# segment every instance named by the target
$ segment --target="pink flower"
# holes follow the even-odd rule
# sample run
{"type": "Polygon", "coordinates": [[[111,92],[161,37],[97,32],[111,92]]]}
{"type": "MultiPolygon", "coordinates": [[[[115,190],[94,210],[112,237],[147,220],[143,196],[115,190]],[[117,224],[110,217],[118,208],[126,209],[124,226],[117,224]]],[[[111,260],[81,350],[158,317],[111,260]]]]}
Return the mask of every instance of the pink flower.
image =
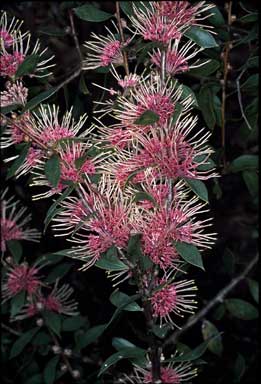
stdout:
{"type": "Polygon", "coordinates": [[[167,279],[163,278],[158,281],[158,289],[152,294],[151,301],[152,306],[153,310],[153,316],[160,319],[160,326],[165,321],[171,324],[177,326],[171,317],[172,313],[178,316],[183,317],[183,313],[194,313],[195,305],[197,303],[194,299],[195,295],[193,291],[197,290],[193,280],[189,281],[185,280],[177,282],[172,283],[168,283],[167,279]]]}
{"type": "MultiPolygon", "coordinates": [[[[86,269],[93,265],[100,258],[102,253],[106,251],[113,246],[115,246],[121,249],[126,247],[129,239],[131,227],[129,218],[130,212],[130,207],[127,205],[127,201],[123,202],[113,193],[110,195],[108,191],[103,193],[101,188],[98,195],[93,194],[93,206],[90,207],[91,213],[83,222],[83,224],[73,237],[71,241],[79,245],[73,248],[71,253],[74,257],[82,259],[85,263],[83,268],[86,269]]],[[[81,186],[81,195],[83,199],[86,194],[81,186]]]]}
{"type": "MultiPolygon", "coordinates": [[[[83,62],[83,69],[86,70],[94,69],[110,65],[114,63],[119,64],[123,63],[123,57],[121,51],[122,46],[121,43],[107,27],[105,27],[108,32],[108,36],[99,36],[92,32],[91,36],[95,40],[85,42],[84,46],[88,51],[85,59],[83,62]]],[[[118,27],[113,23],[117,33],[119,34],[118,27]]]]}
{"type": "Polygon", "coordinates": [[[3,298],[7,299],[11,298],[22,291],[26,291],[28,295],[36,294],[36,293],[40,286],[41,282],[38,275],[39,271],[36,267],[30,267],[25,263],[24,263],[20,265],[15,265],[8,268],[7,278],[2,288],[3,290],[3,298]]]}
{"type": "Polygon", "coordinates": [[[14,40],[10,33],[4,29],[0,29],[0,38],[3,43],[4,47],[8,47],[12,44],[14,40]]]}
{"type": "Polygon", "coordinates": [[[158,2],[149,2],[145,8],[138,7],[134,4],[133,6],[134,10],[134,14],[131,18],[132,23],[136,28],[137,32],[142,35],[145,40],[157,41],[163,43],[167,43],[171,40],[176,39],[180,39],[185,30],[190,26],[195,24],[203,26],[197,22],[211,16],[207,15],[202,17],[200,14],[213,7],[213,5],[205,5],[204,1],[193,6],[187,1],[162,1],[158,2]]]}
{"type": "Polygon", "coordinates": [[[7,82],[6,85],[6,91],[1,92],[0,95],[1,106],[3,107],[14,104],[18,104],[25,105],[27,100],[28,92],[28,88],[24,87],[22,82],[18,81],[14,82],[16,83],[7,82]]]}
{"type": "Polygon", "coordinates": [[[26,208],[17,209],[18,202],[13,202],[14,197],[12,197],[5,201],[5,196],[7,192],[7,188],[1,196],[1,233],[1,251],[4,252],[6,251],[6,242],[10,240],[26,240],[35,242],[39,241],[40,234],[37,230],[28,228],[26,225],[31,219],[31,215],[25,215],[26,211],[26,208]]]}
{"type": "MultiPolygon", "coordinates": [[[[180,41],[178,39],[168,46],[166,54],[166,72],[173,76],[177,74],[185,72],[192,68],[196,68],[206,63],[206,61],[199,64],[195,63],[193,64],[189,64],[188,61],[199,53],[204,48],[195,48],[196,44],[190,41],[184,45],[179,49],[179,45],[180,41]]],[[[151,58],[151,62],[159,68],[161,67],[162,53],[159,48],[155,50],[150,54],[151,58]]]]}
{"type": "MultiPolygon", "coordinates": [[[[168,366],[162,366],[160,370],[161,375],[160,379],[162,383],[167,384],[179,384],[185,381],[190,380],[197,375],[197,368],[192,368],[192,364],[189,362],[183,362],[175,366],[175,363],[169,363],[168,366]]],[[[134,370],[133,374],[129,375],[124,374],[123,378],[120,379],[120,383],[127,384],[127,383],[134,384],[152,384],[153,380],[152,377],[152,373],[150,368],[144,368],[134,365],[134,370]]]]}
{"type": "Polygon", "coordinates": [[[20,64],[24,61],[25,55],[17,51],[15,51],[11,54],[9,53],[5,53],[1,55],[0,60],[0,76],[4,76],[13,77],[15,74],[20,64]]]}
{"type": "MultiPolygon", "coordinates": [[[[0,38],[2,50],[6,48],[8,48],[13,45],[17,39],[17,36],[20,32],[21,34],[20,29],[23,22],[23,21],[16,20],[14,16],[11,20],[8,20],[7,13],[2,11],[1,17],[0,20],[0,38]]],[[[24,38],[27,36],[29,32],[26,32],[21,35],[22,38],[24,38]]]]}

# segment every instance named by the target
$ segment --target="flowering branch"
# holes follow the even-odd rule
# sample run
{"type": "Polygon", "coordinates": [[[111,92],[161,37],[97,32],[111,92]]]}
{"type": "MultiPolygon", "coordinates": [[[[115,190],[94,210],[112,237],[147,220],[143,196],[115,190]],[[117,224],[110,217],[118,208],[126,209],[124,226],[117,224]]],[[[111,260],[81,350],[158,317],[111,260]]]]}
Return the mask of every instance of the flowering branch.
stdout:
{"type": "MultiPolygon", "coordinates": [[[[123,31],[122,22],[120,15],[120,8],[119,1],[116,1],[116,16],[120,33],[121,41],[121,42],[124,47],[125,41],[124,35],[123,31]]],[[[130,73],[129,70],[128,59],[126,51],[124,51],[122,52],[123,56],[125,70],[127,77],[130,73]]]]}

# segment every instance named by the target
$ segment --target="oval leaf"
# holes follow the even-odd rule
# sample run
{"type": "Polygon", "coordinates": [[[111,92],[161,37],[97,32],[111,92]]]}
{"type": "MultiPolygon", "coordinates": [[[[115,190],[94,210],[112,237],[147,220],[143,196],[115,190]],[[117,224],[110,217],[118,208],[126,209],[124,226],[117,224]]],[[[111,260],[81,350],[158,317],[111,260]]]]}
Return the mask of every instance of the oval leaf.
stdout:
{"type": "Polygon", "coordinates": [[[26,104],[21,113],[24,113],[25,111],[34,109],[34,108],[45,100],[46,100],[51,96],[57,91],[58,87],[54,87],[50,89],[45,91],[34,97],[26,104]]]}
{"type": "Polygon", "coordinates": [[[49,159],[48,159],[46,163],[44,168],[45,174],[48,180],[51,184],[52,186],[57,187],[57,185],[58,185],[61,173],[60,166],[60,159],[58,155],[54,155],[49,159]]]}
{"type": "Polygon", "coordinates": [[[258,303],[259,303],[259,283],[256,281],[252,279],[247,279],[247,280],[251,294],[254,300],[258,303]]]}
{"type": "Polygon", "coordinates": [[[200,46],[204,48],[209,48],[218,46],[218,44],[210,33],[206,31],[201,28],[194,26],[192,26],[183,34],[187,37],[193,41],[200,46]]]}
{"type": "Polygon", "coordinates": [[[79,351],[83,348],[84,348],[93,342],[99,337],[100,337],[106,328],[107,325],[106,324],[102,324],[91,328],[83,335],[81,337],[78,341],[77,344],[77,351],[79,351]]]}
{"type": "Polygon", "coordinates": [[[202,258],[200,253],[197,248],[194,245],[183,242],[175,242],[174,245],[177,251],[182,258],[187,262],[202,269],[203,270],[205,270],[203,264],[202,258]]]}
{"type": "Polygon", "coordinates": [[[24,159],[25,160],[28,153],[30,147],[30,143],[26,143],[28,144],[25,144],[22,151],[21,152],[20,156],[16,159],[12,165],[8,170],[7,174],[6,179],[8,179],[12,177],[16,174],[16,172],[20,166],[24,163],[24,159]]]}
{"type": "Polygon", "coordinates": [[[225,304],[228,311],[234,316],[240,319],[245,320],[252,320],[258,318],[258,310],[251,304],[243,300],[235,298],[231,298],[233,299],[229,299],[225,300],[225,304]]]}
{"type": "Polygon", "coordinates": [[[134,124],[139,125],[150,125],[156,123],[159,119],[159,115],[154,112],[151,110],[147,110],[139,116],[134,122],[134,124]]]}
{"type": "Polygon", "coordinates": [[[34,54],[27,56],[24,60],[19,66],[17,70],[15,75],[16,79],[32,73],[35,71],[33,70],[35,70],[41,56],[34,54]]]}
{"type": "Polygon", "coordinates": [[[215,325],[210,322],[211,321],[204,320],[202,326],[202,331],[203,339],[206,340],[210,339],[213,336],[218,336],[209,341],[208,345],[208,349],[213,353],[219,356],[221,356],[222,355],[223,347],[221,335],[220,335],[218,330],[215,325]]]}
{"type": "Polygon", "coordinates": [[[39,327],[36,327],[27,332],[23,334],[16,340],[11,349],[10,354],[10,359],[15,357],[19,355],[24,349],[29,342],[31,341],[35,334],[39,331],[39,327]]]}
{"type": "Polygon", "coordinates": [[[46,365],[43,373],[44,379],[45,384],[53,384],[55,379],[56,374],[56,370],[58,362],[59,362],[60,356],[54,356],[46,365]]]}
{"type": "Polygon", "coordinates": [[[75,8],[74,9],[75,14],[81,19],[86,21],[95,22],[101,22],[107,20],[113,16],[112,14],[103,11],[98,8],[97,8],[90,4],[86,4],[79,7],[75,8]]]}
{"type": "Polygon", "coordinates": [[[96,266],[102,269],[104,269],[110,271],[119,271],[123,270],[128,269],[128,266],[121,261],[119,259],[117,255],[117,250],[115,247],[111,247],[106,253],[102,255],[101,259],[96,262],[95,265],[96,266]]]}
{"type": "Polygon", "coordinates": [[[208,191],[205,185],[202,181],[196,179],[192,179],[184,178],[184,180],[186,183],[195,194],[202,200],[206,202],[208,202],[208,191]]]}
{"type": "Polygon", "coordinates": [[[246,170],[251,169],[258,169],[258,156],[256,155],[242,155],[232,161],[229,167],[229,170],[232,172],[237,172],[246,170]]]}
{"type": "Polygon", "coordinates": [[[146,350],[139,348],[128,347],[128,348],[121,349],[120,351],[110,356],[103,364],[99,372],[98,377],[102,374],[111,366],[115,364],[122,359],[127,358],[139,358],[144,356],[146,352],[146,350]]]}
{"type": "MultiPolygon", "coordinates": [[[[126,294],[117,290],[116,290],[111,294],[110,298],[110,302],[117,307],[121,307],[127,300],[130,300],[130,297],[126,294]]],[[[142,311],[142,309],[136,302],[132,302],[124,307],[123,310],[128,311],[142,311]]]]}
{"type": "Polygon", "coordinates": [[[60,336],[61,326],[61,318],[59,314],[48,311],[43,313],[43,317],[45,322],[45,325],[51,329],[56,335],[60,336]]]}

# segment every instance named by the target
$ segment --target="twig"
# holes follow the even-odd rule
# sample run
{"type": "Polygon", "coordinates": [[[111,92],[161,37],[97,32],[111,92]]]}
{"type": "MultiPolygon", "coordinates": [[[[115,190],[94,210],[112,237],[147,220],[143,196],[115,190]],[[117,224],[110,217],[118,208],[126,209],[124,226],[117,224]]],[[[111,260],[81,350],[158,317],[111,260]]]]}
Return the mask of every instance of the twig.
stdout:
{"type": "MultiPolygon", "coordinates": [[[[224,75],[222,85],[222,94],[221,115],[221,143],[223,150],[223,160],[224,168],[226,164],[225,143],[225,128],[226,120],[225,122],[226,104],[226,89],[228,70],[229,63],[228,62],[230,47],[231,42],[228,40],[225,45],[225,47],[223,53],[224,75]]],[[[228,10],[228,25],[229,31],[232,21],[232,1],[228,1],[230,2],[226,3],[228,10]]]]}
{"type": "MultiPolygon", "coordinates": [[[[123,32],[122,23],[120,15],[120,8],[119,1],[116,1],[116,16],[118,24],[121,40],[122,45],[124,46],[125,42],[124,34],[123,32]]],[[[129,71],[128,60],[127,53],[124,51],[122,51],[123,58],[125,71],[127,75],[129,75],[129,71]]]]}
{"type": "Polygon", "coordinates": [[[23,333],[16,331],[3,323],[1,323],[2,328],[8,331],[12,334],[16,336],[19,336],[23,333]]]}
{"type": "Polygon", "coordinates": [[[72,80],[80,75],[82,70],[81,65],[76,71],[71,74],[73,75],[71,75],[65,80],[57,86],[56,87],[56,92],[57,92],[62,88],[68,83],[72,81],[72,80]]]}
{"type": "Polygon", "coordinates": [[[195,315],[189,318],[186,324],[180,329],[176,331],[171,335],[168,338],[164,343],[163,347],[176,342],[180,335],[184,333],[201,319],[217,304],[223,301],[224,297],[243,279],[245,278],[250,271],[258,261],[258,255],[256,255],[241,273],[236,277],[226,286],[218,292],[218,293],[204,308],[195,315]]]}
{"type": "Polygon", "coordinates": [[[80,47],[78,39],[75,28],[73,16],[72,10],[69,10],[69,15],[71,27],[72,34],[75,44],[80,60],[80,66],[82,66],[82,59],[83,61],[82,53],[80,49],[80,47]]]}
{"type": "Polygon", "coordinates": [[[241,113],[244,120],[246,124],[250,131],[252,128],[244,112],[243,106],[241,93],[240,86],[240,80],[245,71],[245,69],[244,69],[237,78],[236,81],[237,90],[238,100],[240,108],[241,113]]]}

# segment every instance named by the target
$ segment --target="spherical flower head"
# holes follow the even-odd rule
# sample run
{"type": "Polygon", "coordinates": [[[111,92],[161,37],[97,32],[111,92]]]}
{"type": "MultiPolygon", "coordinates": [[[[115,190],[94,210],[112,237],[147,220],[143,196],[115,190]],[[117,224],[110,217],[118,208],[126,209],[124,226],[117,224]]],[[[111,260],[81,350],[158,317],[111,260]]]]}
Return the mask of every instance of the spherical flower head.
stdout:
{"type": "Polygon", "coordinates": [[[24,61],[25,55],[20,52],[16,51],[12,52],[14,53],[5,53],[1,55],[0,60],[0,76],[7,77],[14,77],[18,68],[20,64],[24,61]]]}
{"type": "Polygon", "coordinates": [[[128,88],[132,88],[136,86],[139,82],[140,78],[138,75],[134,74],[129,74],[131,75],[125,75],[124,79],[118,79],[118,84],[124,89],[128,88]]]}
{"type": "Polygon", "coordinates": [[[12,45],[12,44],[14,40],[10,33],[8,31],[3,28],[1,28],[0,31],[0,37],[1,45],[3,44],[5,48],[6,48],[12,45]]]}
{"type": "MultiPolygon", "coordinates": [[[[160,372],[161,376],[160,378],[162,383],[169,384],[180,384],[180,377],[176,372],[175,370],[169,367],[161,367],[160,372]]],[[[152,377],[152,373],[148,372],[144,377],[144,384],[150,384],[153,382],[152,377]]]]}
{"type": "Polygon", "coordinates": [[[20,292],[24,290],[30,295],[35,294],[39,288],[41,284],[41,282],[38,275],[39,271],[36,267],[29,267],[25,262],[24,264],[18,265],[11,267],[7,274],[7,280],[3,286],[3,296],[7,298],[13,297],[20,292]]]}
{"type": "MultiPolygon", "coordinates": [[[[179,53],[173,50],[168,50],[166,54],[166,72],[172,75],[173,76],[177,74],[185,72],[189,70],[188,62],[187,62],[186,58],[179,53]]],[[[156,52],[155,52],[151,58],[152,63],[156,65],[159,69],[161,66],[161,60],[162,54],[160,50],[156,52]]]]}
{"type": "MultiPolygon", "coordinates": [[[[151,302],[153,307],[153,315],[156,317],[161,316],[159,317],[164,317],[170,313],[176,306],[177,302],[177,294],[176,290],[175,285],[168,285],[155,292],[151,298],[151,302]]],[[[161,284],[164,283],[164,279],[161,283],[161,284]]]]}
{"type": "Polygon", "coordinates": [[[156,113],[159,117],[159,119],[158,124],[161,125],[167,122],[169,118],[173,115],[174,111],[174,106],[170,98],[167,96],[160,93],[155,93],[157,94],[146,96],[142,103],[137,105],[137,117],[141,116],[146,110],[151,110],[156,113]]]}
{"type": "Polygon", "coordinates": [[[26,209],[22,207],[17,209],[18,202],[13,202],[13,197],[6,199],[4,198],[7,192],[7,188],[3,193],[1,197],[1,218],[0,222],[1,226],[1,251],[4,252],[6,251],[6,245],[7,241],[12,240],[27,240],[37,242],[39,241],[40,234],[37,230],[28,228],[26,225],[31,219],[31,215],[26,215],[26,209]]]}
{"type": "MultiPolygon", "coordinates": [[[[85,42],[84,46],[88,49],[88,51],[85,59],[83,62],[83,69],[88,70],[106,66],[114,64],[121,64],[123,61],[123,56],[121,51],[122,45],[121,43],[107,27],[105,27],[108,33],[108,36],[101,36],[91,33],[93,40],[85,42]]],[[[114,28],[116,29],[116,33],[119,33],[117,26],[113,23],[114,28]]]]}
{"type": "Polygon", "coordinates": [[[25,105],[27,100],[28,92],[28,88],[24,87],[22,82],[18,81],[14,82],[16,83],[7,82],[6,85],[6,90],[0,93],[0,99],[2,108],[3,107],[14,104],[18,104],[25,105]]]}

